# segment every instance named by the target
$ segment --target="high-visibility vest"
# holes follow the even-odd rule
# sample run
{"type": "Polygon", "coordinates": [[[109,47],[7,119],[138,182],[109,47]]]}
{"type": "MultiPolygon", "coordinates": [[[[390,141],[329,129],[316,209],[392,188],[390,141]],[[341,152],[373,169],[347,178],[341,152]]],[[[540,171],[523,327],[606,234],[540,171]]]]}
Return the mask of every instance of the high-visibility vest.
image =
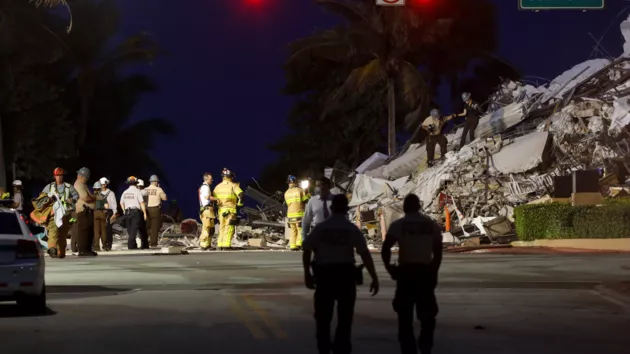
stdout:
{"type": "Polygon", "coordinates": [[[242,201],[238,198],[243,192],[238,183],[235,183],[231,181],[225,180],[218,184],[215,188],[213,192],[214,197],[218,199],[218,205],[220,209],[229,209],[235,211],[237,207],[242,205],[242,201]]]}
{"type": "Polygon", "coordinates": [[[285,201],[287,205],[287,217],[290,219],[295,218],[299,218],[303,217],[305,209],[305,205],[308,200],[308,197],[305,193],[302,188],[296,187],[290,187],[284,194],[285,201]]]}

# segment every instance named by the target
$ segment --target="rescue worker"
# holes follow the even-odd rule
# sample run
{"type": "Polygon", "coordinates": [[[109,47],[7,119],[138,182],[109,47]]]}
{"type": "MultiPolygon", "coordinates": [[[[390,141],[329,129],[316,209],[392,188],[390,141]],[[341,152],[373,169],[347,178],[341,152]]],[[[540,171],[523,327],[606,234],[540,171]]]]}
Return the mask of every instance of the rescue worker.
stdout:
{"type": "MultiPolygon", "coordinates": [[[[141,220],[141,225],[138,231],[140,235],[141,239],[148,239],[147,225],[148,214],[147,213],[147,217],[145,220],[141,220]]],[[[137,188],[141,191],[145,205],[145,206],[148,205],[148,197],[147,193],[145,189],[145,184],[143,180],[142,179],[138,179],[137,188]]]]}
{"type": "Polygon", "coordinates": [[[296,177],[292,175],[289,175],[287,180],[288,188],[284,195],[286,206],[287,204],[287,220],[290,233],[290,249],[296,251],[300,249],[302,245],[302,231],[301,226],[303,215],[304,217],[305,206],[309,199],[307,194],[303,189],[298,186],[296,177]]]}
{"type": "Polygon", "coordinates": [[[314,300],[314,306],[316,325],[316,336],[319,353],[350,354],[352,349],[351,340],[351,333],[356,297],[356,285],[362,283],[361,274],[363,267],[355,267],[355,250],[360,256],[372,279],[370,290],[373,296],[379,292],[379,283],[372,258],[365,239],[361,231],[347,219],[348,205],[348,200],[346,196],[340,194],[333,197],[331,205],[332,216],[317,224],[304,241],[303,246],[304,250],[303,257],[305,284],[308,289],[315,289],[314,300]],[[336,301],[337,307],[337,326],[334,338],[334,343],[331,343],[330,328],[336,301]],[[310,260],[313,253],[314,259],[310,260]]]}
{"type": "Polygon", "coordinates": [[[330,209],[333,196],[330,192],[331,182],[327,177],[321,177],[317,182],[313,192],[314,196],[309,199],[307,205],[306,203],[305,211],[302,222],[302,242],[304,241],[311,229],[321,222],[327,219],[330,215],[330,209]]]}
{"type": "Polygon", "coordinates": [[[46,227],[48,239],[48,255],[54,258],[65,258],[66,254],[66,243],[67,235],[70,230],[73,221],[71,215],[75,208],[75,204],[79,199],[79,194],[71,184],[64,182],[64,176],[65,172],[62,168],[56,167],[53,173],[55,181],[45,186],[42,192],[50,198],[54,198],[56,201],[53,207],[53,213],[44,226],[46,227]]]}
{"type": "Polygon", "coordinates": [[[383,261],[387,271],[396,282],[396,289],[393,305],[398,317],[398,337],[402,354],[415,354],[419,351],[423,354],[430,354],[433,346],[433,337],[438,309],[435,293],[440,265],[442,260],[442,241],[441,228],[430,218],[420,213],[421,206],[419,198],[414,194],[409,194],[403,202],[404,217],[393,222],[387,231],[381,252],[383,261]],[[413,331],[414,313],[414,306],[416,315],[421,324],[421,329],[417,344],[413,331]],[[399,248],[398,265],[391,265],[391,249],[397,243],[399,248]]]}
{"type": "Polygon", "coordinates": [[[101,251],[101,247],[104,251],[107,247],[107,235],[106,235],[108,211],[106,207],[107,201],[106,196],[101,193],[102,185],[99,179],[93,184],[93,193],[95,197],[95,204],[94,217],[92,250],[96,252],[101,251]]]}
{"type": "MultiPolygon", "coordinates": [[[[135,176],[130,176],[127,180],[128,187],[121,196],[120,201],[120,206],[126,217],[126,226],[128,234],[128,249],[130,250],[139,249],[135,238],[147,217],[146,205],[141,191],[137,188],[138,180],[135,176]]],[[[148,240],[140,233],[141,241],[141,247],[144,249],[149,249],[148,240]]]]}
{"type": "Polygon", "coordinates": [[[22,191],[23,187],[22,185],[22,181],[18,180],[16,180],[12,182],[13,190],[13,201],[12,208],[20,212],[21,214],[23,211],[23,203],[24,199],[22,191]]]}
{"type": "Polygon", "coordinates": [[[79,198],[76,204],[76,222],[72,230],[72,235],[71,242],[74,238],[79,257],[97,256],[98,254],[92,250],[93,232],[95,201],[94,195],[90,191],[86,184],[90,177],[90,170],[86,167],[82,167],[77,172],[77,178],[74,184],[74,188],[79,193],[79,198]]]}
{"type": "Polygon", "coordinates": [[[444,124],[454,116],[442,117],[438,109],[432,109],[429,117],[426,118],[422,124],[422,128],[427,131],[428,135],[426,146],[427,154],[427,162],[428,166],[432,166],[434,162],[435,150],[436,143],[440,148],[440,159],[443,160],[447,151],[447,140],[443,133],[444,124]]]}
{"type": "Polygon", "coordinates": [[[475,131],[478,125],[481,114],[481,109],[479,105],[471,99],[471,94],[468,92],[464,92],[462,95],[462,99],[464,103],[464,109],[462,113],[455,115],[461,117],[466,117],[466,119],[460,141],[460,150],[466,143],[466,135],[469,135],[469,142],[475,141],[475,131]]]}
{"type": "Polygon", "coordinates": [[[212,175],[207,171],[203,176],[203,183],[198,190],[198,196],[200,207],[200,219],[202,223],[202,231],[200,237],[200,246],[202,250],[208,250],[211,246],[212,238],[215,232],[215,221],[216,215],[214,207],[214,203],[218,201],[212,194],[211,187],[213,180],[212,175]]]}
{"type": "Polygon", "coordinates": [[[232,238],[235,232],[235,226],[238,220],[237,217],[238,208],[242,207],[243,203],[243,192],[239,184],[234,182],[234,174],[225,167],[222,172],[222,182],[217,185],[213,192],[213,196],[217,198],[218,210],[218,215],[220,226],[219,235],[217,243],[217,247],[222,250],[226,250],[231,248],[231,244],[232,238]]]}
{"type": "Polygon", "coordinates": [[[106,251],[111,251],[113,242],[113,222],[117,217],[117,210],[118,208],[115,193],[108,188],[109,182],[108,178],[103,177],[99,181],[101,185],[101,189],[99,192],[99,196],[105,201],[104,206],[104,210],[101,211],[105,214],[105,241],[103,243],[103,249],[106,251]]]}
{"type": "Polygon", "coordinates": [[[162,215],[161,211],[162,203],[167,200],[167,196],[163,190],[159,185],[159,180],[156,175],[152,175],[149,180],[150,186],[144,189],[146,196],[145,202],[147,206],[147,218],[146,227],[149,237],[149,247],[158,247],[158,235],[162,225],[162,215]]]}

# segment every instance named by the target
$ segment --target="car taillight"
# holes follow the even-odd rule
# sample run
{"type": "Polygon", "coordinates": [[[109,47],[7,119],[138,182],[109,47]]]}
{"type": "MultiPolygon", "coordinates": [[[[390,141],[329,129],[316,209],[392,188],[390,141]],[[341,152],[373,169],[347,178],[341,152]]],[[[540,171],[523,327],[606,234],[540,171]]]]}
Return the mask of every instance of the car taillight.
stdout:
{"type": "Polygon", "coordinates": [[[41,246],[37,243],[33,241],[25,240],[18,240],[17,243],[16,258],[21,259],[26,259],[39,258],[41,250],[41,246]]]}

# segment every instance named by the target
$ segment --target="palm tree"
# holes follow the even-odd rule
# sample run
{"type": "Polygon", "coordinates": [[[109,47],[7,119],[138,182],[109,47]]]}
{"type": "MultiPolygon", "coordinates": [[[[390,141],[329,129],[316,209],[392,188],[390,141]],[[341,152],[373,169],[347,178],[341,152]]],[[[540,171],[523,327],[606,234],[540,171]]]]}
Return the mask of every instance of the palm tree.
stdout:
{"type": "Polygon", "coordinates": [[[292,47],[293,54],[289,61],[302,56],[318,56],[337,61],[346,61],[350,58],[360,56],[365,58],[361,64],[352,71],[341,86],[331,94],[325,114],[342,98],[351,98],[354,93],[363,92],[380,84],[385,84],[387,88],[388,126],[388,150],[390,157],[396,153],[396,106],[397,96],[401,96],[404,102],[412,109],[429,100],[429,87],[417,68],[423,47],[435,43],[437,39],[446,34],[452,21],[448,19],[426,19],[414,6],[394,7],[377,7],[374,1],[317,0],[319,4],[336,13],[342,15],[347,22],[347,26],[320,32],[310,37],[294,43],[292,47]]]}
{"type": "Polygon", "coordinates": [[[89,122],[86,137],[86,142],[78,159],[68,164],[76,167],[83,166],[89,166],[94,176],[106,176],[114,183],[124,181],[129,173],[140,175],[157,174],[165,181],[164,174],[159,165],[152,157],[150,152],[159,137],[171,137],[175,132],[175,128],[171,122],[160,118],[154,118],[133,122],[131,118],[134,106],[138,103],[143,95],[155,90],[155,86],[149,77],[142,75],[133,75],[120,79],[112,75],[108,80],[101,80],[101,84],[95,88],[91,101],[94,111],[89,122]]]}
{"type": "Polygon", "coordinates": [[[102,80],[107,80],[114,73],[118,73],[121,69],[138,64],[151,63],[154,58],[163,51],[148,33],[139,33],[127,38],[110,48],[110,39],[118,32],[120,15],[115,0],[101,0],[99,1],[83,1],[71,4],[75,15],[74,26],[76,30],[69,34],[64,40],[70,74],[74,79],[80,100],[80,112],[77,117],[77,147],[79,151],[85,144],[90,117],[96,113],[91,104],[96,89],[102,80]]]}

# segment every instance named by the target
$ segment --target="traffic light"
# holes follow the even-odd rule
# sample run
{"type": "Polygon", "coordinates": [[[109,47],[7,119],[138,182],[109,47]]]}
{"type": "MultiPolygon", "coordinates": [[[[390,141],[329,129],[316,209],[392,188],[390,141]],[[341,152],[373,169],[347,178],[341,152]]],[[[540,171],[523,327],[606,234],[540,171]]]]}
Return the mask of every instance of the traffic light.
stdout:
{"type": "Polygon", "coordinates": [[[245,4],[245,5],[250,6],[260,6],[264,4],[265,2],[265,0],[243,0],[245,4]]]}

